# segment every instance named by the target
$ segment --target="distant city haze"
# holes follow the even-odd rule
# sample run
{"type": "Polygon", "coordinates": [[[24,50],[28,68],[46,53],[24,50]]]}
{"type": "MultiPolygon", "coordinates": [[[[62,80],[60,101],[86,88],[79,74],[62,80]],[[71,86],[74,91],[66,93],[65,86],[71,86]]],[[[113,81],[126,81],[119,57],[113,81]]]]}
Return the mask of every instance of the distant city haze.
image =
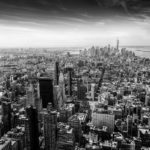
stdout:
{"type": "Polygon", "coordinates": [[[81,47],[93,45],[100,45],[104,46],[105,45],[110,44],[114,45],[116,41],[117,38],[119,38],[121,42],[121,45],[149,45],[150,37],[150,30],[148,24],[144,24],[141,26],[133,24],[122,24],[114,25],[111,23],[109,24],[94,22],[91,23],[88,23],[76,25],[76,24],[71,26],[67,25],[69,27],[67,28],[65,27],[66,25],[59,27],[50,27],[44,28],[41,24],[41,27],[34,27],[30,26],[30,22],[28,26],[21,25],[23,26],[21,26],[8,24],[4,26],[0,24],[0,47],[74,47],[78,46],[81,47]]]}

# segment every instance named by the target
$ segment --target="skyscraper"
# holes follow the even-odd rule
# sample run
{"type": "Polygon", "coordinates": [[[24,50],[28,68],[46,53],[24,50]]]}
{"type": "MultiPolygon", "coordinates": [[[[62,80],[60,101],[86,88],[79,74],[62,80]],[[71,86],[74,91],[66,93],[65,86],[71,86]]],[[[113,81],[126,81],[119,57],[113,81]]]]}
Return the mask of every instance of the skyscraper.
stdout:
{"type": "Polygon", "coordinates": [[[47,108],[47,105],[50,101],[54,107],[53,94],[53,80],[48,78],[39,78],[40,90],[40,97],[42,100],[42,104],[43,108],[47,108]]]}
{"type": "Polygon", "coordinates": [[[54,84],[57,85],[59,84],[59,62],[57,60],[55,63],[55,69],[54,80],[54,84]]]}
{"type": "Polygon", "coordinates": [[[95,98],[96,86],[97,85],[93,83],[92,85],[91,83],[91,98],[94,102],[95,98]]]}
{"type": "Polygon", "coordinates": [[[35,100],[34,93],[34,89],[33,84],[30,83],[29,87],[28,87],[26,92],[27,94],[26,105],[25,103],[26,107],[31,105],[34,106],[35,106],[35,100]]]}
{"type": "Polygon", "coordinates": [[[77,89],[77,96],[79,100],[85,100],[86,96],[87,89],[83,84],[78,82],[77,89]]]}
{"type": "Polygon", "coordinates": [[[44,129],[45,145],[45,150],[56,150],[56,137],[57,121],[57,112],[55,111],[49,111],[51,110],[47,111],[44,115],[44,129]]]}
{"type": "Polygon", "coordinates": [[[28,106],[26,109],[27,119],[28,117],[28,122],[29,132],[27,131],[25,131],[29,133],[29,140],[30,138],[29,142],[30,141],[29,147],[30,145],[30,150],[39,150],[39,138],[38,123],[38,116],[36,108],[35,108],[32,106],[28,106]]]}
{"type": "Polygon", "coordinates": [[[62,92],[61,92],[62,91],[61,87],[56,85],[54,86],[54,106],[56,109],[60,109],[61,106],[60,105],[62,105],[62,101],[64,101],[62,100],[62,92]],[[59,105],[59,104],[61,104],[59,105]]]}
{"type": "Polygon", "coordinates": [[[8,132],[11,128],[11,102],[2,101],[1,104],[2,102],[2,118],[4,126],[4,133],[8,132]]]}
{"type": "Polygon", "coordinates": [[[61,91],[62,100],[63,101],[59,100],[58,105],[61,106],[62,106],[66,99],[65,91],[65,87],[64,76],[62,72],[61,72],[59,76],[59,84],[61,91]]]}
{"type": "Polygon", "coordinates": [[[116,49],[119,50],[119,39],[117,39],[117,45],[116,49]]]}
{"type": "Polygon", "coordinates": [[[70,71],[68,71],[68,95],[71,96],[72,96],[72,72],[70,71]]]}

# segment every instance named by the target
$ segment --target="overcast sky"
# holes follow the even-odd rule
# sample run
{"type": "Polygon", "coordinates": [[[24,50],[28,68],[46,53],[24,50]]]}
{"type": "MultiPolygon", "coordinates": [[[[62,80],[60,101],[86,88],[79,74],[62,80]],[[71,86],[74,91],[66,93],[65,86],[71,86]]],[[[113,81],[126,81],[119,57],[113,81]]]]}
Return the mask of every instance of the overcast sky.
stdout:
{"type": "MultiPolygon", "coordinates": [[[[119,37],[121,45],[150,45],[150,12],[148,6],[146,9],[144,5],[139,5],[135,8],[128,7],[129,11],[127,14],[122,6],[112,7],[99,6],[94,0],[86,0],[81,0],[82,2],[68,4],[66,0],[62,0],[62,2],[55,0],[38,0],[32,3],[29,3],[28,0],[21,0],[17,2],[17,0],[12,1],[8,0],[3,1],[5,2],[0,2],[0,47],[79,47],[84,47],[93,45],[97,45],[101,46],[108,44],[115,44],[117,39],[119,37]]],[[[74,2],[74,0],[70,0],[70,1],[74,2]]]]}

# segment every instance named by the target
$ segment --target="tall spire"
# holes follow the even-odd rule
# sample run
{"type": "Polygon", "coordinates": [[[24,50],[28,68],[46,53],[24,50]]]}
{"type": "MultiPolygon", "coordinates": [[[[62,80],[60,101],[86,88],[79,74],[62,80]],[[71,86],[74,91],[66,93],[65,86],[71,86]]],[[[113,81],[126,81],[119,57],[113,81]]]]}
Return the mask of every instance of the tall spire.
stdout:
{"type": "Polygon", "coordinates": [[[117,45],[116,49],[119,50],[119,39],[117,37],[117,45]]]}

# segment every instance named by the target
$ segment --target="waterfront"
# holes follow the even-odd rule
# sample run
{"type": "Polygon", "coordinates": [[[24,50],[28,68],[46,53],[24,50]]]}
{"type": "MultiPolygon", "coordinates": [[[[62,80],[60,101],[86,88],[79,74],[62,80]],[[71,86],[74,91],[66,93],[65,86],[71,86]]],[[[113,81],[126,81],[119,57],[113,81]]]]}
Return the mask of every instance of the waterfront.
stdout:
{"type": "MultiPolygon", "coordinates": [[[[130,51],[133,51],[134,52],[136,56],[148,58],[150,58],[150,46],[120,46],[120,48],[124,48],[130,51]]],[[[77,51],[76,49],[67,51],[70,52],[72,54],[79,54],[80,50],[83,50],[85,48],[77,48],[77,51]]]]}
{"type": "Polygon", "coordinates": [[[125,49],[133,51],[136,55],[141,57],[150,58],[150,46],[122,46],[122,48],[127,48],[125,49]]]}

